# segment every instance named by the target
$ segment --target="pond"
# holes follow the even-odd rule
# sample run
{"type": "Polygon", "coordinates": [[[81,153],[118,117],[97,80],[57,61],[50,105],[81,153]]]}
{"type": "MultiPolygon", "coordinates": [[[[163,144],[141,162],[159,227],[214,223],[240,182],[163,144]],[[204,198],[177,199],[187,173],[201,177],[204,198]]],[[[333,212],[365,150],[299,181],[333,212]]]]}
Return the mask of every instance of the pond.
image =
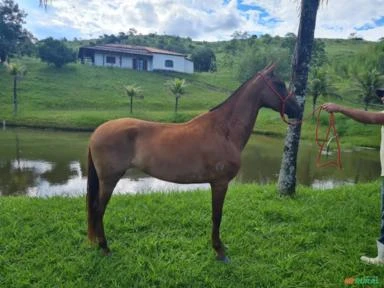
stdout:
{"type": "MultiPolygon", "coordinates": [[[[82,195],[86,193],[87,146],[90,133],[80,132],[67,132],[48,130],[16,129],[2,129],[0,133],[0,195],[24,195],[42,197],[60,195],[82,195]]],[[[339,170],[335,168],[316,168],[316,158],[318,151],[318,146],[314,143],[301,141],[298,159],[297,174],[297,183],[303,185],[320,189],[328,189],[336,186],[370,181],[379,178],[380,164],[378,151],[370,149],[355,149],[342,152],[343,169],[339,170]]],[[[277,182],[280,165],[284,139],[270,137],[258,135],[252,135],[242,155],[242,166],[235,180],[242,183],[255,183],[264,184],[277,182]]],[[[159,191],[179,191],[209,188],[209,184],[175,184],[159,180],[148,176],[139,171],[132,169],[119,181],[114,193],[143,193],[159,191]]]]}

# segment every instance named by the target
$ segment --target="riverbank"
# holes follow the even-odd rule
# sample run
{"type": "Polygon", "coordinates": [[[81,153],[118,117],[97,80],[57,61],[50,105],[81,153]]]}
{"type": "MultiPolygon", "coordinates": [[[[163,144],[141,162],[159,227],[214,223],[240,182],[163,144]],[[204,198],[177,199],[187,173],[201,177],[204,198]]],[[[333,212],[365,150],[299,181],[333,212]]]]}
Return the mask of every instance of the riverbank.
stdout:
{"type": "Polygon", "coordinates": [[[230,187],[225,205],[222,226],[222,237],[228,248],[228,254],[232,261],[228,264],[216,263],[210,244],[210,191],[160,194],[113,196],[107,210],[105,220],[106,231],[113,254],[109,257],[103,257],[98,250],[90,246],[86,239],[85,198],[61,198],[57,197],[44,199],[21,197],[0,197],[0,287],[173,287],[344,287],[345,278],[366,279],[372,277],[380,283],[370,287],[380,287],[384,285],[384,272],[382,268],[364,265],[359,260],[360,255],[376,253],[375,240],[379,229],[379,182],[372,182],[322,191],[299,187],[295,199],[277,197],[275,185],[262,186],[247,184],[235,184],[230,187]]]}

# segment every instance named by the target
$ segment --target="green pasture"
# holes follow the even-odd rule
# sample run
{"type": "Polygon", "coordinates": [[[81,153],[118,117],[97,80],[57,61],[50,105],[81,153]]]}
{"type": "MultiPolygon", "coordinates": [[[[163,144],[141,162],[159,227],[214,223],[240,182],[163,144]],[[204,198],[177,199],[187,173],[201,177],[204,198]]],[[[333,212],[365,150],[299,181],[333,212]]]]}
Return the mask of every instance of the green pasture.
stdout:
{"type": "MultiPolygon", "coordinates": [[[[187,121],[199,114],[205,112],[223,101],[241,84],[235,78],[230,69],[225,69],[221,72],[213,73],[196,73],[192,75],[170,73],[137,72],[132,70],[95,67],[78,64],[72,64],[60,69],[48,66],[35,58],[22,58],[20,61],[26,66],[28,74],[18,82],[18,88],[19,110],[16,116],[13,115],[12,96],[12,79],[3,66],[0,67],[0,120],[9,125],[21,125],[25,126],[91,130],[107,120],[124,117],[133,117],[148,120],[167,122],[182,122],[187,121]],[[174,96],[169,92],[164,84],[168,80],[176,77],[185,78],[187,82],[186,94],[180,100],[178,113],[174,114],[174,96]],[[134,99],[133,114],[129,114],[129,100],[124,90],[124,86],[134,84],[142,87],[144,99],[134,99]]],[[[379,128],[375,126],[362,125],[337,114],[337,130],[342,139],[342,145],[353,146],[369,146],[377,147],[379,142],[379,128]]],[[[285,136],[287,126],[280,118],[279,114],[268,109],[261,109],[254,130],[257,133],[285,136]]],[[[307,98],[306,114],[302,129],[302,139],[315,140],[316,117],[311,117],[311,99],[307,98]]],[[[323,132],[328,126],[328,115],[324,112],[321,116],[320,127],[323,132]]],[[[321,99],[320,102],[328,101],[333,99],[321,99]]]]}
{"type": "Polygon", "coordinates": [[[376,253],[375,241],[379,231],[379,181],[323,191],[300,187],[295,198],[282,198],[277,195],[275,185],[264,186],[239,184],[231,184],[226,201],[222,225],[222,238],[228,247],[229,264],[217,262],[210,246],[211,210],[209,191],[177,193],[162,193],[128,196],[113,196],[107,210],[105,220],[106,232],[113,254],[107,257],[86,241],[86,221],[85,198],[54,198],[42,199],[23,197],[0,197],[0,287],[237,287],[344,287],[345,278],[352,278],[356,281],[373,278],[378,284],[367,286],[356,285],[352,287],[384,287],[384,268],[365,265],[359,259],[361,255],[372,255],[376,253]]]}

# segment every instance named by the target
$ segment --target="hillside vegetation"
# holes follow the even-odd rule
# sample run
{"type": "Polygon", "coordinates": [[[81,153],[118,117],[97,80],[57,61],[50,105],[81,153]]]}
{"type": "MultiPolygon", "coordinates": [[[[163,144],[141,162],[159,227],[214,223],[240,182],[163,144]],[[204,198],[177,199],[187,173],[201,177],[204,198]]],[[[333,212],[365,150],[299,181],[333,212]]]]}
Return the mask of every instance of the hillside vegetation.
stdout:
{"type": "MultiPolygon", "coordinates": [[[[0,66],[0,120],[4,120],[9,124],[43,127],[82,129],[93,129],[101,123],[110,119],[122,117],[133,117],[150,120],[169,122],[181,122],[186,121],[225,100],[242,82],[239,78],[239,72],[242,68],[240,60],[244,49],[258,49],[260,43],[265,46],[266,39],[250,39],[212,43],[195,43],[195,45],[206,45],[216,52],[217,72],[201,72],[190,75],[173,73],[143,72],[113,68],[96,67],[78,64],[70,64],[60,69],[48,65],[35,58],[27,57],[11,59],[12,62],[21,62],[26,68],[28,73],[18,83],[19,111],[15,117],[12,113],[12,76],[8,74],[4,66],[0,66]],[[164,85],[166,81],[176,77],[186,79],[187,86],[186,93],[181,99],[178,114],[173,113],[175,99],[164,85]],[[129,100],[124,90],[124,85],[139,85],[143,91],[144,99],[134,99],[133,114],[129,114],[129,100]]],[[[348,64],[352,58],[359,59],[359,55],[378,45],[372,42],[352,40],[323,40],[328,61],[326,65],[330,81],[342,98],[334,98],[330,95],[320,96],[318,103],[326,101],[337,101],[363,108],[362,102],[358,102],[357,92],[352,92],[353,78],[348,76],[348,64]],[[337,71],[341,69],[347,74],[343,79],[337,71]]],[[[377,127],[360,125],[342,117],[337,117],[337,125],[340,135],[344,136],[356,145],[374,146],[378,145],[377,127]]],[[[255,129],[256,132],[283,135],[287,127],[279,118],[279,114],[265,108],[259,116],[255,129]]],[[[307,97],[306,120],[302,134],[304,138],[314,138],[315,121],[310,117],[312,98],[309,93],[307,97]]],[[[281,45],[282,39],[271,38],[269,44],[272,48],[281,45]]],[[[321,122],[326,128],[328,116],[323,114],[321,122]]],[[[256,73],[258,67],[253,67],[256,73]]]]}

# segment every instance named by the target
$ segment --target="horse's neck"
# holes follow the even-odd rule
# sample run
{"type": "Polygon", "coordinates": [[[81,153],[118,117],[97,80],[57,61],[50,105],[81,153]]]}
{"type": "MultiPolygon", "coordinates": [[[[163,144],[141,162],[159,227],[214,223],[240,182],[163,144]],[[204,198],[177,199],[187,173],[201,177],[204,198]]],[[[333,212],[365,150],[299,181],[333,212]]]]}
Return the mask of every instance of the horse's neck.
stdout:
{"type": "Polygon", "coordinates": [[[227,102],[217,110],[218,117],[217,118],[220,123],[219,127],[224,127],[226,133],[226,137],[232,141],[238,147],[242,150],[247,142],[252,132],[261,104],[259,97],[260,93],[256,92],[262,87],[259,80],[254,78],[249,80],[248,82],[235,92],[227,102]]]}

